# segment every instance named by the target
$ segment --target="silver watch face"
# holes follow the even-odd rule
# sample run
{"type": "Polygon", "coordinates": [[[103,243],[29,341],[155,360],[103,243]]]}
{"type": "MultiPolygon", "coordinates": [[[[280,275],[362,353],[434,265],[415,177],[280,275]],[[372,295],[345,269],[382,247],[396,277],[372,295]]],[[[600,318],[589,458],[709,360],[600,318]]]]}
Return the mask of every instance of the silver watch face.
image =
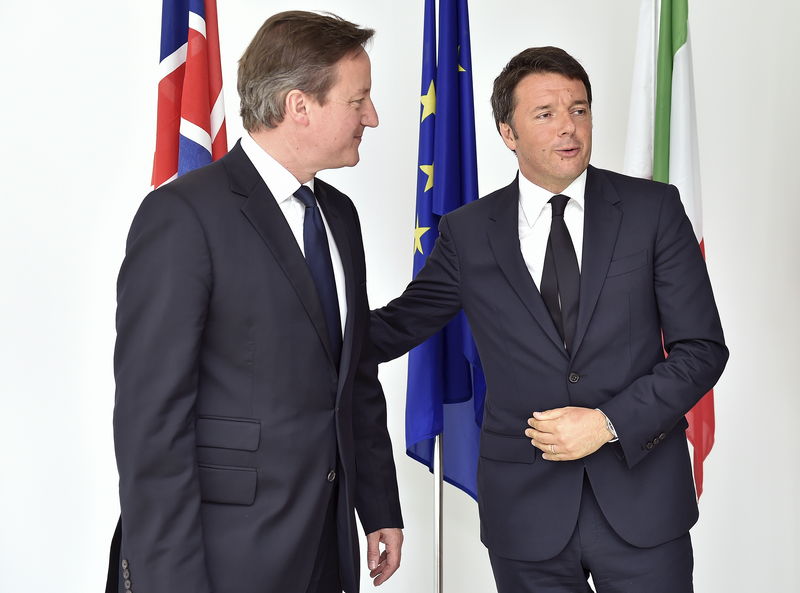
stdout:
{"type": "Polygon", "coordinates": [[[613,440],[618,438],[615,430],[612,423],[608,417],[606,417],[607,427],[607,428],[612,435],[613,437],[612,441],[613,440]]]}

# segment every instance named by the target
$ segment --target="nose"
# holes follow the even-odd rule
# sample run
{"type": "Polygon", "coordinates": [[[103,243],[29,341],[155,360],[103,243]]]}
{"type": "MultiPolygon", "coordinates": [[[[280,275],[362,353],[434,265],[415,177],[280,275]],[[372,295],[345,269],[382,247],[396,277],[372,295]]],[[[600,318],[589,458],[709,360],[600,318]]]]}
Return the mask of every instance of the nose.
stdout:
{"type": "Polygon", "coordinates": [[[379,126],[379,118],[374,104],[370,98],[367,102],[361,120],[362,125],[373,128],[379,126]]]}
{"type": "Polygon", "coordinates": [[[572,118],[572,113],[567,112],[560,115],[558,123],[559,125],[559,135],[571,135],[574,133],[576,128],[575,123],[572,118]]]}

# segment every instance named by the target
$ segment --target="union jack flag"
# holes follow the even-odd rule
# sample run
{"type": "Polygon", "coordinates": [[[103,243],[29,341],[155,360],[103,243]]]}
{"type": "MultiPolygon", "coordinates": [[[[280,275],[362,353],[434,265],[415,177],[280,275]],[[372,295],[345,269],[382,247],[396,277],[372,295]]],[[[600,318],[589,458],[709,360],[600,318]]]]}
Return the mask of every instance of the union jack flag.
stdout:
{"type": "Polygon", "coordinates": [[[157,129],[152,182],[155,188],[189,171],[210,163],[227,153],[227,145],[218,34],[216,0],[163,0],[160,63],[161,76],[158,87],[157,129]]]}

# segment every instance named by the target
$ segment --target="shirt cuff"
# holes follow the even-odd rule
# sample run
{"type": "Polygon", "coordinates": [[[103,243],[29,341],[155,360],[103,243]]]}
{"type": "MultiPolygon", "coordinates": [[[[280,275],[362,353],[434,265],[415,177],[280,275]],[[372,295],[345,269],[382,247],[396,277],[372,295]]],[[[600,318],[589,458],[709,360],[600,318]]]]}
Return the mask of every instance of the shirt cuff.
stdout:
{"type": "Polygon", "coordinates": [[[603,411],[598,408],[594,408],[598,411],[605,417],[607,428],[613,436],[613,438],[606,442],[617,442],[619,439],[616,431],[611,420],[607,417],[603,411]]]}

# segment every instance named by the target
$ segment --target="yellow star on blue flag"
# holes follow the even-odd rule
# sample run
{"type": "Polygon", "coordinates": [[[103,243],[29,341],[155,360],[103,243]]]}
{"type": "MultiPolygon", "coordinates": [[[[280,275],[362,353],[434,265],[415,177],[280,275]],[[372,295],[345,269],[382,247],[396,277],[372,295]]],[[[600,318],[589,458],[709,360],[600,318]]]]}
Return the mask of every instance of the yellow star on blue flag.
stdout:
{"type": "Polygon", "coordinates": [[[433,188],[434,180],[434,164],[428,165],[420,165],[419,168],[427,177],[423,191],[426,192],[433,188]]]}
{"type": "Polygon", "coordinates": [[[436,98],[434,81],[431,80],[427,93],[421,96],[420,100],[423,106],[423,109],[421,118],[421,122],[424,122],[427,117],[435,114],[436,106],[436,98]]]}
{"type": "Polygon", "coordinates": [[[424,255],[424,252],[422,244],[421,239],[424,234],[430,230],[430,227],[421,227],[419,221],[419,217],[417,216],[416,226],[414,230],[414,251],[424,255]]]}

